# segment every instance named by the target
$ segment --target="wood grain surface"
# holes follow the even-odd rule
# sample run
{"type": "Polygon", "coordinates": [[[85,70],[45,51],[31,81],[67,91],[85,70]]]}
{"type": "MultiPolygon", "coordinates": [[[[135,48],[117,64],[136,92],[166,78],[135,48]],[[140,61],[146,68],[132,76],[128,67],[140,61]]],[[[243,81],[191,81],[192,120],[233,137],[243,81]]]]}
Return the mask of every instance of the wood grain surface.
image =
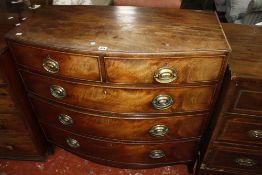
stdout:
{"type": "Polygon", "coordinates": [[[28,90],[43,97],[64,103],[90,109],[92,110],[108,112],[127,113],[167,113],[203,111],[209,110],[212,100],[212,99],[216,86],[212,85],[208,86],[161,88],[149,88],[145,89],[137,88],[117,88],[98,86],[92,86],[85,84],[81,84],[50,78],[49,77],[31,73],[24,71],[20,71],[28,90]],[[163,110],[155,109],[152,104],[154,98],[162,94],[164,94],[172,96],[174,103],[170,108],[163,110]],[[58,98],[52,96],[50,92],[50,87],[53,85],[57,85],[64,88],[67,94],[66,97],[58,99],[58,98]]]}
{"type": "Polygon", "coordinates": [[[31,69],[40,71],[48,73],[43,67],[44,62],[48,57],[58,62],[59,67],[59,71],[55,75],[72,78],[96,81],[101,81],[100,75],[99,66],[98,56],[94,56],[80,55],[61,52],[50,50],[43,49],[21,45],[16,43],[12,43],[11,46],[14,51],[15,57],[18,64],[22,65],[31,69]]]}
{"type": "Polygon", "coordinates": [[[156,59],[148,58],[123,58],[105,57],[105,68],[107,77],[107,81],[117,83],[158,83],[154,78],[154,74],[158,69],[163,68],[168,68],[176,71],[177,78],[172,83],[178,84],[183,83],[192,83],[213,81],[217,81],[220,77],[221,73],[221,69],[223,62],[223,58],[215,57],[179,57],[175,58],[175,57],[160,58],[156,59]]]}
{"type": "Polygon", "coordinates": [[[232,52],[229,59],[230,69],[232,72],[232,78],[240,79],[247,78],[257,79],[262,80],[262,56],[261,52],[262,42],[262,27],[243,25],[222,24],[223,28],[233,51],[232,52]]]}
{"type": "Polygon", "coordinates": [[[54,103],[48,103],[47,101],[41,100],[37,98],[32,98],[31,101],[34,107],[36,113],[39,120],[45,123],[56,125],[58,127],[84,135],[92,137],[117,140],[128,141],[144,142],[153,141],[165,141],[172,140],[193,138],[200,137],[206,121],[207,116],[203,114],[189,115],[183,115],[167,117],[160,116],[150,117],[132,117],[116,116],[118,115],[112,117],[108,116],[96,115],[64,107],[54,103]],[[168,129],[168,133],[164,136],[160,137],[150,135],[149,130],[157,125],[165,125],[168,129]],[[64,125],[59,121],[58,116],[61,114],[65,114],[71,117],[73,121],[73,124],[68,126],[64,125]]]}
{"type": "Polygon", "coordinates": [[[162,164],[180,162],[187,162],[192,160],[194,155],[198,140],[190,141],[181,141],[165,143],[155,143],[143,144],[135,143],[137,144],[132,144],[117,142],[109,142],[100,140],[92,139],[85,138],[75,134],[46,125],[42,125],[48,139],[58,145],[66,149],[81,155],[82,154],[86,155],[91,159],[102,159],[105,161],[111,161],[114,163],[123,163],[132,165],[147,164],[152,164],[156,166],[162,164]],[[147,155],[153,150],[163,150],[167,156],[157,159],[152,159],[147,155]],[[72,148],[68,146],[66,141],[69,137],[75,139],[80,143],[80,147],[76,148],[72,148]]]}
{"type": "Polygon", "coordinates": [[[8,33],[7,38],[18,42],[32,44],[36,46],[48,47],[73,50],[77,52],[83,52],[87,53],[91,52],[108,53],[127,53],[131,54],[138,53],[164,53],[181,54],[185,53],[198,54],[223,54],[230,51],[229,45],[227,43],[216,16],[211,12],[198,11],[175,9],[166,9],[133,7],[125,7],[109,6],[105,7],[99,6],[77,6],[73,8],[69,8],[66,6],[51,6],[37,10],[30,19],[17,28],[8,33]],[[99,49],[99,46],[108,47],[105,51],[99,49]],[[16,35],[17,32],[22,33],[21,37],[16,35]],[[89,43],[93,41],[97,43],[94,45],[89,43]]]}

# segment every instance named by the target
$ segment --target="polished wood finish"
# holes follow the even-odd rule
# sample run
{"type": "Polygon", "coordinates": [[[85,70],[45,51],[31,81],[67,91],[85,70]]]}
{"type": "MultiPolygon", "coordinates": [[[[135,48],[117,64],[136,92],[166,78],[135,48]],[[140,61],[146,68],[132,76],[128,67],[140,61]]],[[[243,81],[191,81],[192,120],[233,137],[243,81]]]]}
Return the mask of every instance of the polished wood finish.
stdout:
{"type": "Polygon", "coordinates": [[[203,157],[203,159],[199,173],[201,175],[234,174],[241,175],[245,174],[252,175],[262,174],[261,164],[262,160],[262,156],[261,152],[262,146],[262,122],[261,118],[262,100],[262,73],[259,67],[262,65],[262,58],[260,53],[261,47],[262,29],[258,27],[232,24],[223,24],[223,27],[233,51],[232,52],[229,59],[229,66],[220,100],[215,116],[218,120],[213,123],[214,129],[210,141],[203,157]]]}
{"type": "Polygon", "coordinates": [[[24,71],[20,71],[24,81],[26,84],[29,91],[43,97],[51,99],[60,102],[86,108],[97,111],[125,113],[173,113],[177,112],[200,111],[204,111],[209,109],[211,104],[215,89],[215,86],[180,87],[166,88],[120,88],[122,87],[113,88],[115,87],[91,86],[84,84],[80,84],[73,82],[64,81],[57,79],[49,78],[45,76],[35,75],[24,71]],[[155,109],[152,104],[153,98],[162,94],[166,94],[172,96],[174,103],[170,108],[163,110],[155,109]],[[62,86],[65,90],[67,95],[63,98],[55,98],[50,92],[50,87],[54,85],[62,86]]]}
{"type": "Polygon", "coordinates": [[[105,59],[105,64],[107,75],[107,81],[115,83],[157,83],[154,77],[154,72],[160,68],[164,67],[175,69],[177,74],[177,78],[172,83],[178,84],[181,83],[195,83],[203,81],[205,82],[216,81],[220,79],[221,73],[221,67],[223,63],[223,58],[211,57],[205,57],[207,58],[199,57],[191,57],[169,58],[165,58],[155,59],[147,58],[135,59],[107,57],[105,59]],[[114,70],[118,70],[117,72],[114,70]]]}
{"type": "Polygon", "coordinates": [[[259,117],[254,116],[250,115],[231,115],[233,114],[224,116],[223,120],[224,124],[225,122],[223,130],[219,134],[217,140],[222,141],[227,141],[231,142],[247,144],[258,145],[262,146],[261,138],[257,138],[253,136],[251,132],[254,131],[262,131],[262,127],[261,118],[259,117]]]}
{"type": "Polygon", "coordinates": [[[128,7],[106,7],[61,6],[44,8],[36,12],[32,18],[18,28],[8,33],[6,37],[15,62],[14,68],[18,71],[35,114],[50,142],[91,160],[109,165],[128,168],[145,168],[182,163],[187,164],[191,171],[196,160],[200,141],[203,136],[220,89],[226,66],[227,58],[230,48],[215,14],[208,12],[168,9],[128,7]],[[43,67],[43,62],[48,56],[50,62],[43,67]],[[16,33],[22,33],[19,37],[16,33]]]}
{"type": "Polygon", "coordinates": [[[91,159],[95,161],[101,159],[105,159],[105,161],[111,162],[117,164],[126,164],[130,167],[137,167],[141,166],[143,167],[155,165],[155,166],[159,166],[159,164],[165,164],[179,162],[189,162],[195,153],[196,149],[197,141],[182,141],[163,143],[150,143],[146,144],[132,143],[132,144],[117,142],[109,142],[101,140],[95,139],[91,139],[85,138],[75,134],[46,125],[43,125],[47,138],[51,141],[64,148],[74,152],[80,155],[84,155],[91,159]],[[153,159],[149,157],[149,153],[153,150],[159,150],[159,149],[164,151],[166,156],[162,158],[157,159],[153,159]],[[67,138],[71,138],[75,139],[79,142],[80,146],[72,149],[69,145],[68,147],[66,140],[67,138]]]}
{"type": "Polygon", "coordinates": [[[57,75],[64,77],[68,77],[86,80],[95,81],[101,81],[99,67],[98,57],[87,56],[78,54],[70,54],[62,52],[58,52],[50,50],[43,49],[39,49],[18,44],[13,43],[12,47],[15,51],[14,53],[18,63],[26,67],[43,72],[47,72],[43,67],[43,63],[48,56],[58,62],[59,66],[59,70],[57,75]]]}
{"type": "Polygon", "coordinates": [[[34,17],[29,20],[31,21],[8,33],[7,37],[11,40],[23,42],[33,45],[37,45],[43,47],[59,48],[61,50],[72,50],[73,52],[92,53],[104,53],[104,51],[99,49],[99,46],[107,47],[105,54],[141,54],[157,54],[161,53],[165,55],[184,55],[189,53],[193,55],[201,55],[205,54],[216,55],[222,55],[226,53],[230,50],[216,17],[213,12],[203,12],[186,10],[170,9],[147,8],[137,7],[95,6],[77,6],[73,8],[69,8],[66,6],[51,6],[47,8],[42,8],[38,10],[34,17]],[[15,34],[22,31],[23,35],[19,36],[15,34]],[[94,45],[90,44],[93,40],[97,43],[94,45]],[[83,13],[83,11],[88,11],[88,13],[83,13]],[[201,19],[201,25],[198,23],[201,19]],[[96,14],[99,10],[99,15],[96,14]]]}
{"type": "Polygon", "coordinates": [[[31,100],[41,122],[52,124],[65,129],[82,134],[80,135],[94,136],[107,139],[115,139],[129,141],[156,141],[175,140],[185,138],[196,138],[201,136],[203,131],[201,129],[206,121],[207,117],[206,115],[198,114],[200,115],[176,116],[172,116],[146,117],[123,117],[109,116],[95,115],[87,113],[86,112],[72,109],[44,101],[34,97],[31,100]],[[151,128],[159,124],[167,126],[169,130],[165,136],[160,137],[152,136],[149,132],[151,128]],[[73,124],[67,126],[60,122],[58,118],[60,114],[65,114],[71,117],[73,121],[73,124]]]}

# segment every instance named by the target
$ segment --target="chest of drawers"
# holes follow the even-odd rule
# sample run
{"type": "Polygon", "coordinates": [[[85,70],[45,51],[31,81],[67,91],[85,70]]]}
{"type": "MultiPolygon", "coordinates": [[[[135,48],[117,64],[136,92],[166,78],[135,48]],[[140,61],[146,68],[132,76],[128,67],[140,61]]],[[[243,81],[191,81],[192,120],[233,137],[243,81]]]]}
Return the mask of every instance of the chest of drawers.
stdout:
{"type": "Polygon", "coordinates": [[[196,159],[199,146],[220,88],[227,61],[227,55],[230,50],[220,25],[214,13],[171,9],[157,9],[130,7],[72,7],[58,6],[39,10],[32,18],[15,30],[8,33],[7,40],[13,55],[19,75],[22,79],[36,116],[48,140],[53,143],[90,160],[119,167],[142,168],[182,163],[193,166],[196,159]]]}
{"type": "Polygon", "coordinates": [[[17,77],[13,77],[14,69],[8,67],[12,59],[8,51],[6,43],[4,41],[4,34],[9,30],[15,27],[17,23],[21,22],[20,17],[24,18],[23,14],[14,13],[18,11],[18,6],[9,7],[17,10],[14,12],[10,12],[5,5],[9,3],[6,1],[1,1],[0,6],[1,10],[0,15],[0,81],[0,158],[28,160],[44,160],[46,156],[47,149],[43,135],[40,131],[39,127],[37,127],[37,120],[33,117],[31,108],[29,103],[24,94],[21,90],[22,84],[17,77]],[[5,73],[10,74],[8,78],[5,75],[5,73]]]}
{"type": "Polygon", "coordinates": [[[262,118],[262,74],[261,70],[262,62],[262,58],[260,53],[262,32],[261,28],[242,25],[223,24],[223,27],[232,48],[232,52],[229,58],[229,70],[226,75],[225,83],[216,115],[217,119],[214,130],[201,166],[199,174],[208,175],[228,174],[230,175],[257,174],[262,174],[262,118]]]}

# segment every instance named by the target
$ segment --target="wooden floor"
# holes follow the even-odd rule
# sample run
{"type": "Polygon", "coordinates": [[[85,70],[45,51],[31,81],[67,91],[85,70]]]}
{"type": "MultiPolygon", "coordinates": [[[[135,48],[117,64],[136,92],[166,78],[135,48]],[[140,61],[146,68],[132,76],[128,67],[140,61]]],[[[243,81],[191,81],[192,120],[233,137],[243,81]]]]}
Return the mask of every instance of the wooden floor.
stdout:
{"type": "Polygon", "coordinates": [[[153,169],[139,170],[121,169],[109,167],[93,163],[93,162],[80,158],[60,148],[57,148],[54,155],[50,155],[46,162],[19,161],[9,160],[0,160],[0,175],[60,175],[188,175],[187,171],[186,166],[182,165],[173,166],[169,166],[153,169]]]}

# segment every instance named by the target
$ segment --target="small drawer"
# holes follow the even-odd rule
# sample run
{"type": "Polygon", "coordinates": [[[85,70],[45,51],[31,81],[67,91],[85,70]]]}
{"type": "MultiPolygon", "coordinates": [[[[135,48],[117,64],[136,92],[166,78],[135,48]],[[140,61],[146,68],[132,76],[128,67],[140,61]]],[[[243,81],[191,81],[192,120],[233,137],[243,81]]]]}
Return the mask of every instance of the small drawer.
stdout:
{"type": "Polygon", "coordinates": [[[119,117],[115,116],[113,117],[93,115],[86,113],[74,110],[67,107],[63,107],[53,103],[48,103],[45,101],[36,98],[32,98],[31,101],[34,107],[36,113],[40,120],[45,123],[53,124],[64,129],[71,131],[76,132],[82,135],[99,137],[116,140],[141,141],[167,140],[171,140],[185,138],[189,138],[200,137],[207,118],[207,116],[203,115],[174,116],[168,117],[146,117],[142,118],[136,117],[119,117]]]}
{"type": "Polygon", "coordinates": [[[235,148],[227,147],[216,147],[213,151],[209,153],[208,159],[206,161],[207,166],[210,168],[227,169],[239,171],[250,172],[262,172],[262,154],[261,150],[259,151],[244,149],[235,148]]]}
{"type": "Polygon", "coordinates": [[[107,78],[109,82],[118,83],[159,83],[157,84],[166,83],[172,83],[176,84],[183,83],[195,83],[200,82],[215,81],[219,79],[221,72],[223,61],[223,57],[211,57],[173,58],[154,58],[156,59],[148,58],[122,58],[106,57],[105,60],[105,66],[106,70],[107,78]]]}
{"type": "Polygon", "coordinates": [[[49,140],[59,146],[71,151],[95,160],[103,160],[104,162],[108,161],[118,163],[124,162],[127,164],[160,164],[179,162],[183,162],[192,161],[196,152],[198,140],[192,141],[182,141],[163,143],[149,143],[145,144],[135,143],[111,142],[103,140],[87,138],[47,125],[41,125],[48,139],[49,140]]]}
{"type": "Polygon", "coordinates": [[[0,113],[11,113],[17,110],[16,109],[16,108],[14,103],[11,97],[7,88],[0,88],[0,113]]]}
{"type": "Polygon", "coordinates": [[[6,133],[7,132],[15,133],[24,132],[27,130],[25,129],[23,121],[21,121],[20,117],[16,114],[0,114],[0,132],[6,133]]]}
{"type": "Polygon", "coordinates": [[[55,79],[23,71],[21,73],[28,90],[43,97],[58,101],[64,103],[90,109],[91,110],[108,112],[129,113],[166,113],[175,112],[198,111],[208,110],[211,104],[214,91],[216,87],[215,85],[190,87],[157,88],[135,88],[113,87],[94,86],[55,79]]]}
{"type": "Polygon", "coordinates": [[[16,60],[18,64],[22,65],[30,69],[42,72],[48,73],[51,75],[56,75],[61,76],[67,78],[72,78],[85,80],[96,81],[101,81],[99,69],[98,56],[89,56],[77,54],[62,52],[32,47],[22,45],[15,43],[11,43],[11,46],[15,55],[16,60]]]}
{"type": "Polygon", "coordinates": [[[248,144],[253,144],[262,145],[262,121],[261,117],[257,117],[245,115],[228,115],[223,117],[224,122],[222,129],[223,128],[219,133],[217,140],[225,141],[238,142],[248,144]]]}
{"type": "Polygon", "coordinates": [[[14,155],[15,156],[19,155],[23,156],[30,155],[38,155],[38,152],[29,136],[25,135],[17,134],[8,134],[1,133],[0,136],[0,157],[3,156],[10,156],[14,155]]]}

